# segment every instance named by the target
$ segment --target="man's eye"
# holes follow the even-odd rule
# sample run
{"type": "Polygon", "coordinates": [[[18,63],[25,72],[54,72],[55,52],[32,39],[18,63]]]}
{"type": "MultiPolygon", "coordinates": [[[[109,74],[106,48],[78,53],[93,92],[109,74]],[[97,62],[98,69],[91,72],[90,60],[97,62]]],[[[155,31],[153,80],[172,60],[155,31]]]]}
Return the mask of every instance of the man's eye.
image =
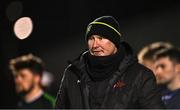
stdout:
{"type": "Polygon", "coordinates": [[[89,37],[89,40],[93,40],[95,38],[93,37],[89,37]]]}
{"type": "Polygon", "coordinates": [[[105,39],[101,36],[100,35],[99,40],[105,39]]]}
{"type": "Polygon", "coordinates": [[[163,69],[165,68],[165,65],[164,64],[160,64],[159,67],[163,69]]]}
{"type": "Polygon", "coordinates": [[[15,78],[18,78],[18,75],[14,75],[15,78]]]}

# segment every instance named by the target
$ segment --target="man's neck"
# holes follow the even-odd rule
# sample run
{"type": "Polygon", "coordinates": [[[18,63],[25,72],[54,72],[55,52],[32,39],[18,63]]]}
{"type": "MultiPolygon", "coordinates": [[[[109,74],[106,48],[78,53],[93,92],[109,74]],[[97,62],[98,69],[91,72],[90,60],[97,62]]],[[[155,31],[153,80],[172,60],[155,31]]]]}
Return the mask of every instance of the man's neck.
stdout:
{"type": "Polygon", "coordinates": [[[168,85],[168,89],[172,91],[174,91],[178,89],[180,89],[180,76],[178,76],[168,85]]]}
{"type": "Polygon", "coordinates": [[[30,103],[34,101],[40,97],[41,95],[42,97],[43,91],[38,85],[37,87],[36,87],[26,95],[25,96],[24,98],[25,102],[30,103]]]}

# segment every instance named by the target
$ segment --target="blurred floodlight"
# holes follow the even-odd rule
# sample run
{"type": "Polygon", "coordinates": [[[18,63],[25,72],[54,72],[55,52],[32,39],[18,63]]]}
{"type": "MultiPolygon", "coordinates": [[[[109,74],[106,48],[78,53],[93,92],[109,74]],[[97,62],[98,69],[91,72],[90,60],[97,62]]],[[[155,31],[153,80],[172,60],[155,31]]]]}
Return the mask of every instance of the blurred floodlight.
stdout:
{"type": "Polygon", "coordinates": [[[33,23],[30,17],[23,17],[19,19],[15,22],[14,27],[14,32],[17,38],[21,39],[22,40],[26,38],[32,33],[33,27],[33,23]]]}

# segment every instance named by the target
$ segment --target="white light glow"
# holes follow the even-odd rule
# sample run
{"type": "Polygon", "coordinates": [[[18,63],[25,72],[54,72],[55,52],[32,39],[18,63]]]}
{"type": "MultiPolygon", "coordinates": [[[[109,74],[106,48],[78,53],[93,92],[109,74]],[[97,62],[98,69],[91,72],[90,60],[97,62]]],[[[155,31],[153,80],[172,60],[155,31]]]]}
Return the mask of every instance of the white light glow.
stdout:
{"type": "Polygon", "coordinates": [[[30,17],[23,17],[19,19],[15,22],[14,27],[14,32],[17,38],[21,39],[22,40],[28,37],[30,37],[28,36],[32,33],[33,27],[33,23],[30,17]]]}

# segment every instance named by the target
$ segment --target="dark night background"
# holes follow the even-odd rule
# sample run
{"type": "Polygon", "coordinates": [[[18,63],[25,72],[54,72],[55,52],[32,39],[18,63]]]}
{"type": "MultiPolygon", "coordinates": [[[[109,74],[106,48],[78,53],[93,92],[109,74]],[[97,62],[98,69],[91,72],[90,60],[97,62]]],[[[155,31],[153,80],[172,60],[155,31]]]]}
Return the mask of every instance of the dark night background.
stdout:
{"type": "Polygon", "coordinates": [[[170,0],[167,2],[165,1],[161,2],[157,0],[114,0],[104,0],[100,1],[96,0],[31,0],[18,0],[22,5],[22,11],[20,12],[15,9],[11,12],[12,16],[19,16],[13,20],[8,19],[7,11],[9,4],[17,0],[1,0],[0,7],[0,83],[1,87],[0,89],[2,97],[1,98],[2,103],[1,104],[1,108],[5,107],[9,108],[13,107],[14,101],[16,100],[14,90],[13,78],[8,68],[8,64],[10,59],[24,54],[31,53],[38,56],[42,58],[46,64],[47,71],[51,72],[55,77],[54,83],[49,91],[51,93],[55,96],[58,90],[63,71],[67,65],[67,61],[72,59],[78,56],[86,47],[84,40],[84,36],[88,23],[98,17],[105,15],[111,15],[115,17],[120,24],[121,29],[124,39],[129,42],[137,53],[144,45],[157,41],[167,41],[178,47],[180,46],[179,42],[180,40],[180,3],[170,0]],[[16,38],[13,32],[13,25],[17,19],[26,16],[31,17],[33,21],[33,31],[30,36],[26,39],[20,40],[16,38]]]}

